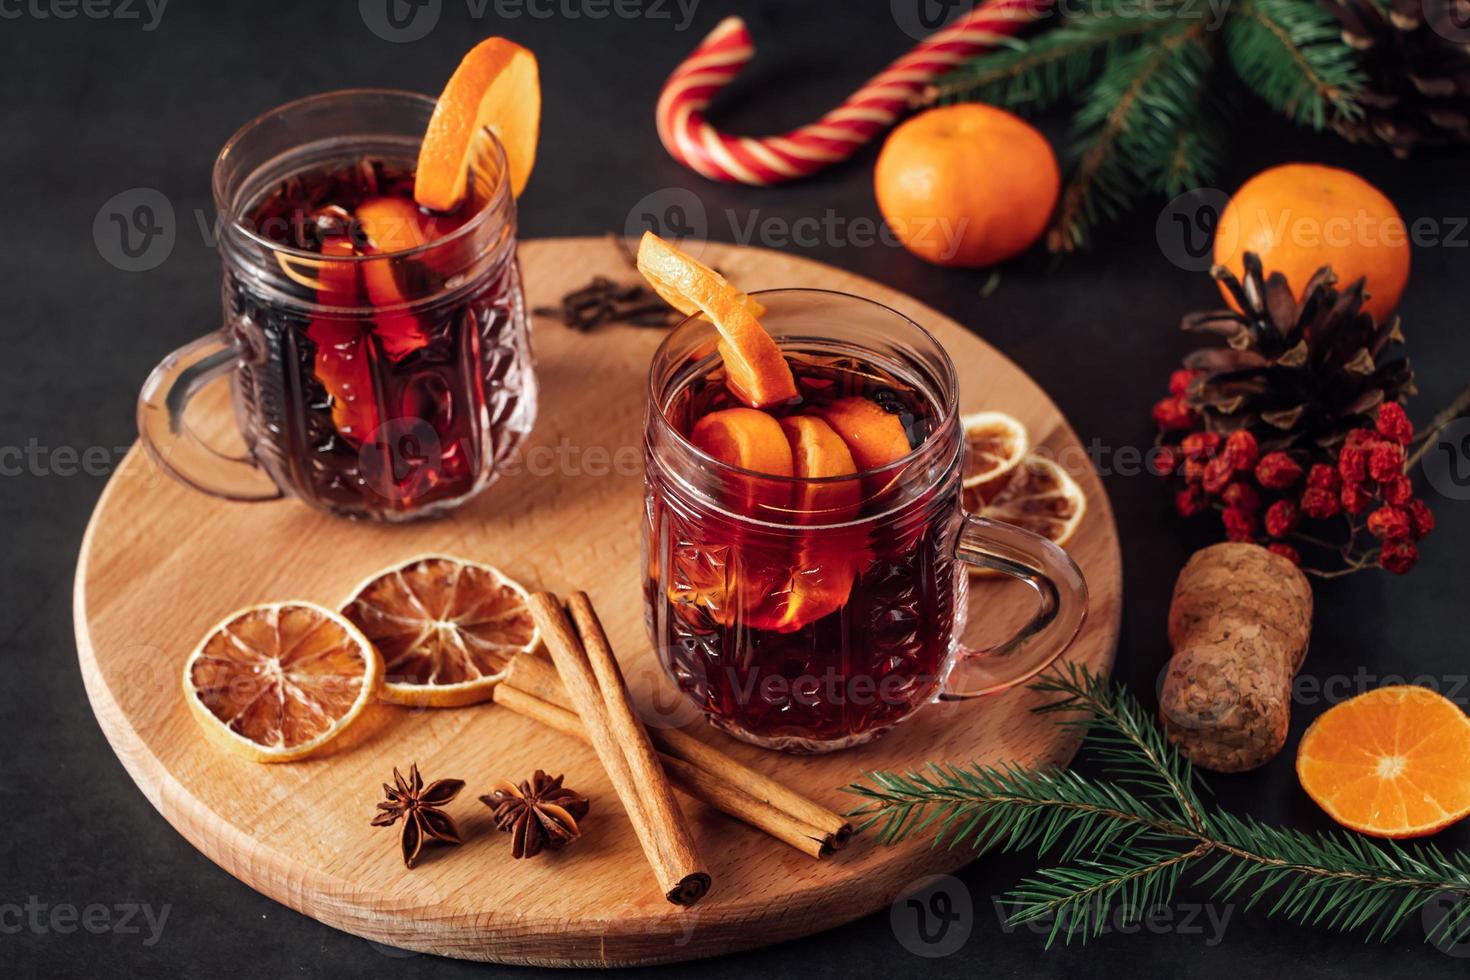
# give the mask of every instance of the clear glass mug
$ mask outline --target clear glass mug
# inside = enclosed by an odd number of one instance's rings
[[[516,215],[503,148],[488,131],[478,141],[470,179],[473,214],[459,228],[420,247],[379,256],[333,257],[280,244],[252,225],[251,212],[281,182],[341,161],[372,157],[412,165],[435,102],[424,95],[382,90],[352,90],[313,96],[267,112],[242,127],[222,148],[212,173],[223,275],[224,326],[165,357],[140,391],[137,413],[141,442],[167,473],[202,492],[240,502],[291,497],[344,516],[397,520],[426,516],[457,506],[486,487],[535,422],[537,386],[516,252]],[[184,412],[191,397],[224,375],[231,379],[236,422],[248,451],[242,456],[219,452],[190,429]],[[339,283],[363,283],[369,275],[393,284],[392,305],[372,304],[369,289],[343,290]]]
[[[694,414],[692,389],[718,364],[715,329],[700,317],[687,319],[661,344],[650,369],[645,434],[644,581],[646,624],[664,669],[682,692],[717,726],[747,742],[788,751],[823,752],[867,742],[933,700],[971,698],[1005,689],[1037,674],[1059,656],[1079,632],[1087,609],[1087,588],[1079,568],[1063,550],[1039,535],[963,512],[961,494],[964,441],[957,410],[957,383],[954,365],[933,335],[895,311],[860,297],[820,290],[784,289],[753,294],[768,309],[761,322],[795,363],[842,364],[876,369],[871,376],[899,380],[915,403],[926,406],[930,434],[906,458],[850,477],[803,480],[768,476],[730,466],[700,451],[684,435]],[[1040,599],[1030,621],[1008,640],[984,652],[961,649],[967,615],[984,615],[984,607],[970,608],[968,565],[1003,573],[1029,583]],[[826,506],[838,498],[861,503],[857,510]]]

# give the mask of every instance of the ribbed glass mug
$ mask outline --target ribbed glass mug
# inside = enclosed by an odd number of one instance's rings
[[[869,741],[934,699],[965,699],[1000,690],[1036,675],[1076,637],[1088,606],[1082,572],[1063,550],[1039,535],[962,512],[961,492],[964,440],[958,417],[956,372],[946,352],[926,330],[891,309],[860,297],[821,290],[791,289],[754,293],[767,310],[761,321],[796,367],[799,388],[809,368],[817,380],[802,393],[815,402],[823,384],[853,386],[894,407],[906,400],[924,417],[927,436],[905,458],[852,476],[809,480],[773,477],[729,465],[697,449],[688,436],[701,410],[689,404],[718,367],[717,336],[710,322],[695,316],[675,328],[656,353],[650,370],[645,432],[646,470],[644,568],[646,622],[663,667],[681,691],[719,728],[760,746],[800,752],[829,751]],[[987,651],[964,651],[959,640],[968,615],[985,616],[984,606],[970,606],[967,565],[997,571],[1030,583],[1040,599],[1033,617],[1014,637]]]
[[[137,408],[142,443],[163,469],[195,489],[232,500],[266,500],[288,495],[336,514],[393,521],[425,516],[459,505],[484,488],[535,422],[537,387],[516,254],[516,214],[503,149],[488,131],[477,142],[470,178],[472,214],[457,229],[416,248],[379,255],[334,257],[285,245],[253,225],[252,213],[273,189],[358,159],[390,160],[411,171],[435,101],[425,96],[394,91],[358,90],[323,94],[286,105],[252,120],[230,139],[217,157],[213,178],[223,273],[224,326],[167,356],[145,382]],[[202,387],[225,375],[232,381],[236,422],[249,451],[241,457],[220,453],[190,431],[184,406]],[[326,287],[365,281],[391,284],[391,304],[371,303],[371,291]]]

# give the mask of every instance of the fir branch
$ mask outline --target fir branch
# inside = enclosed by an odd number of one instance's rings
[[[979,101],[1023,111],[1040,111],[1078,92],[1097,72],[1106,59],[1137,44],[1141,38],[1160,29],[1168,21],[1168,13],[1145,11],[1137,16],[1090,16],[1073,18],[1023,43],[977,57],[955,68],[927,87],[916,102],[916,108],[959,101]]]
[[[1236,73],[1256,94],[1292,120],[1319,130],[1333,119],[1357,119],[1362,113],[1355,97],[1366,81],[1354,51],[1341,41],[1340,28],[1330,13],[1312,0],[1242,0],[1226,24],[1226,49]]]
[[[1199,21],[1162,32],[1147,45],[1111,59],[1085,97],[1074,122],[1078,132],[1077,161],[1047,240],[1051,251],[1071,251],[1084,244],[1092,227],[1128,209],[1142,194],[1168,158],[1172,133],[1190,122],[1190,109],[1212,59],[1205,39],[1206,23]]]
[[[1169,899],[1187,871],[1225,902],[1245,895],[1247,909],[1271,898],[1267,913],[1299,923],[1360,932],[1381,940],[1395,934],[1424,904],[1447,895],[1458,902],[1426,935],[1426,941],[1455,943],[1470,940],[1470,854],[1446,855],[1434,846],[1405,846],[1344,833],[1316,835],[1272,826],[1202,805],[1193,771],[1135,700],[1105,680],[1072,666],[1032,686],[1062,696],[1039,711],[1065,713],[1062,725],[1093,724],[1087,745],[1099,749],[1117,778],[1113,782],[1090,780],[1064,769],[1028,769],[1011,766],[931,766],[918,773],[871,772],[847,789],[867,801],[855,811],[864,828],[878,825],[885,844],[931,832],[935,843],[1058,854],[1057,862],[1021,882],[1009,895],[1013,924],[1054,917],[1048,945],[1058,937],[1098,935],[1115,907],[1130,922]]]

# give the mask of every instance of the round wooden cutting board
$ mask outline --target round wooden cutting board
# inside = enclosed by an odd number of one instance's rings
[[[396,526],[355,523],[317,513],[294,501],[239,505],[208,498],[162,476],[136,445],[101,495],[83,544],[75,580],[74,615],[82,673],[98,723],[149,802],[196,847],[249,886],[326,924],[394,946],[458,957],[546,965],[614,965],[693,959],[807,935],[881,909],[923,876],[971,861],[969,848],[931,850],[927,839],[887,848],[867,835],[820,862],[685,798],[686,811],[715,885],[695,909],[679,910],[663,900],[620,805],[591,750],[494,705],[424,711],[376,705],[326,756],[274,767],[238,760],[205,739],[180,695],[181,665],[204,632],[236,608],[269,600],[304,599],[335,606],[373,570],[433,550],[490,562],[532,588],[588,592],[600,612],[636,696],[674,702],[644,633],[640,584],[641,435],[646,369],[664,331],[613,324],[583,335],[540,316],[533,325],[541,388],[539,420],[517,467],[461,511],[440,521]],[[702,255],[742,288],[821,287],[860,294],[896,308],[937,334],[959,367],[963,411],[993,408],[1012,413],[1077,476],[1088,498],[1086,517],[1070,547],[1091,588],[1090,618],[1067,657],[1105,672],[1114,656],[1122,602],[1119,543],[1108,500],[1076,436],[1043,391],[1001,354],[945,316],[877,283],[779,252],[711,244]],[[701,726],[704,738],[838,810],[856,802],[840,790],[867,769],[916,767],[929,760],[1066,764],[1077,745],[1050,720],[1029,713],[1042,697],[1021,689],[978,701],[932,705],[874,744],[817,758],[780,755],[734,742]],[[566,773],[567,783],[593,798],[583,838],[565,852],[517,862],[479,799],[497,778],[525,779],[537,768]],[[464,846],[435,849],[411,872],[398,855],[397,830],[369,827],[383,780],[415,760],[427,778],[458,777],[469,785],[448,810],[460,822]],[[635,276],[609,238],[524,242],[521,257],[530,306],[553,305],[596,273],[627,281]],[[1029,591],[1020,584],[980,581],[972,587],[970,641],[1001,637],[1030,612]],[[228,425],[225,397],[205,405],[203,424]]]

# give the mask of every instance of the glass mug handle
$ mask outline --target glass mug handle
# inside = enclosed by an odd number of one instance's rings
[[[284,495],[248,453],[242,456],[228,455],[205,444],[187,425],[184,415],[189,400],[212,382],[238,369],[243,352],[224,327],[172,352],[153,369],[141,390],[137,405],[137,421],[140,438],[148,454],[163,471],[183,483],[205,493],[235,501],[261,501],[277,499]]]
[[[956,558],[970,565],[1003,573],[1028,583],[1039,597],[1038,609],[1030,621],[1008,640],[986,650],[962,650],[939,696],[941,700],[962,700],[999,692],[1033,677],[1057,659],[1079,633],[1088,608],[1088,590],[1079,567],[1064,550],[1046,538],[1014,526],[966,514],[955,548]],[[963,689],[955,689],[958,675],[962,675]]]

